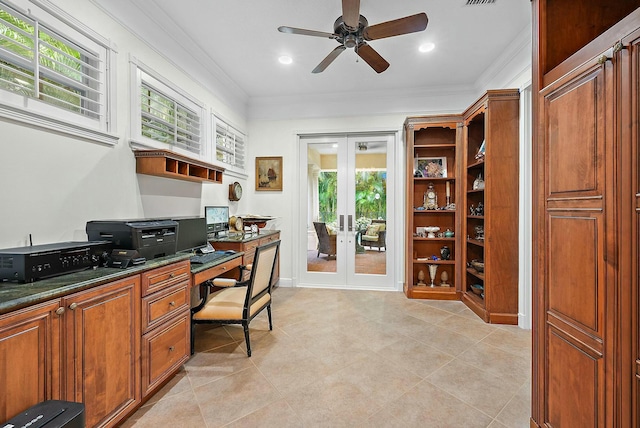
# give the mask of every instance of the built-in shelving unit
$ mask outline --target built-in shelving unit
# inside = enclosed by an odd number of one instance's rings
[[[462,202],[464,215],[465,242],[463,246],[465,270],[462,288],[462,301],[487,323],[518,324],[518,239],[519,203],[518,197],[519,173],[519,92],[515,90],[490,90],[464,113],[464,151],[465,167]]]
[[[224,168],[223,168],[199,161],[165,150],[138,150],[134,152],[136,159],[136,172],[140,174],[144,174],[189,181],[198,182],[207,182],[222,183]]]
[[[423,116],[406,118],[405,125],[407,144],[407,175],[406,179],[407,191],[406,211],[407,237],[407,255],[404,291],[407,297],[414,298],[451,300],[459,299],[461,287],[460,278],[462,273],[460,241],[461,223],[458,205],[447,205],[447,192],[449,204],[455,204],[459,194],[460,158],[462,116]],[[426,195],[431,186],[437,197],[437,209],[425,209]],[[427,173],[423,167],[432,160],[446,168],[446,173],[441,170],[433,174]],[[428,236],[425,227],[439,227],[433,238]],[[432,287],[429,269],[429,265],[437,267]],[[442,251],[445,246],[449,251],[449,259],[444,259]],[[447,280],[443,285],[442,272],[446,272]],[[446,231],[453,232],[453,236],[445,236]]]

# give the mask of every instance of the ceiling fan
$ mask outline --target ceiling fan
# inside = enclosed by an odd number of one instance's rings
[[[327,38],[337,40],[339,44],[311,73],[319,73],[323,71],[347,48],[354,48],[358,56],[366,62],[378,73],[385,71],[389,66],[388,62],[369,45],[368,41],[406,34],[426,30],[428,19],[426,13],[421,13],[369,26],[366,18],[360,14],[360,0],[342,0],[342,16],[338,17],[334,24],[334,32],[332,33],[282,26],[278,28],[279,32]]]

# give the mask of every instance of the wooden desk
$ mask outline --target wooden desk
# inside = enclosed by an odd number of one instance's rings
[[[254,262],[255,250],[258,246],[280,239],[280,231],[276,230],[262,230],[257,234],[232,235],[224,238],[215,239],[210,241],[213,246],[217,250],[235,250],[244,254],[242,262],[245,266]],[[273,277],[272,285],[276,285],[279,279],[279,253]],[[249,271],[245,271],[245,279],[248,279]]]
[[[208,280],[218,277],[233,277],[236,268],[238,268],[242,263],[244,252],[237,252],[209,263],[203,264],[191,264],[192,286],[195,287]]]

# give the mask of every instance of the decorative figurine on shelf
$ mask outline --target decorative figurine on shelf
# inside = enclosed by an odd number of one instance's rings
[[[436,210],[438,209],[437,200],[437,195],[433,186],[433,183],[429,183],[427,191],[425,194],[424,199],[424,207],[428,210]]]
[[[420,270],[417,277],[418,279],[418,283],[416,284],[420,286],[424,286],[426,285],[425,281],[424,283],[425,275],[424,271]]]
[[[483,203],[481,202],[479,202],[477,208],[476,206],[475,215],[478,216],[483,216],[484,214],[484,210]]]
[[[450,258],[450,250],[448,246],[443,246],[440,250],[440,252],[442,260],[449,260]]]
[[[484,180],[481,173],[479,173],[477,178],[474,180],[473,185],[473,190],[480,190],[484,189],[485,185]]]
[[[476,226],[475,227],[475,232],[476,234],[475,239],[478,240],[484,240],[484,229],[482,225],[478,225]]]
[[[471,214],[469,215],[474,216],[476,211],[475,212],[475,208],[473,204],[469,207],[470,213]]]
[[[444,233],[444,237],[451,238],[449,237],[454,237],[454,233],[455,232],[451,231],[448,227]]]
[[[441,281],[439,285],[442,287],[449,287],[452,285],[448,283],[448,273],[445,271],[443,271],[440,277]]]
[[[424,229],[427,233],[427,238],[436,238],[436,237],[435,233],[439,231],[441,229],[437,226],[429,226],[424,228]]]
[[[431,287],[435,287],[435,285],[434,281],[436,277],[438,266],[439,265],[433,264],[429,264],[428,267],[431,281],[430,286]]]

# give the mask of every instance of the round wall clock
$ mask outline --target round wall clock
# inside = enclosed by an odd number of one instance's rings
[[[241,183],[235,182],[229,185],[229,200],[232,201],[238,201],[241,199],[242,195],[242,188],[240,184]]]

